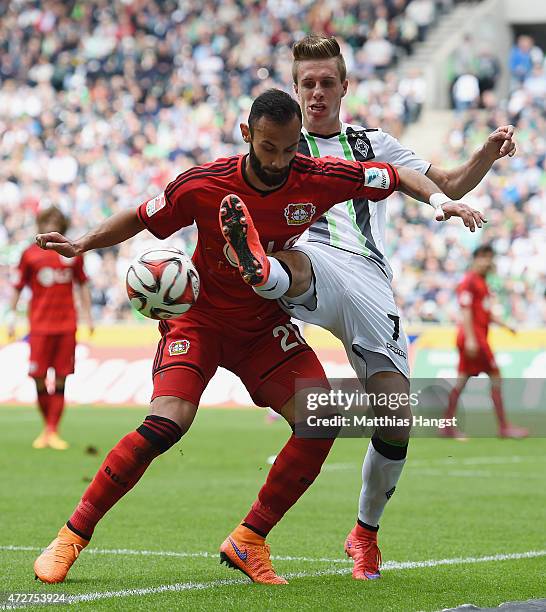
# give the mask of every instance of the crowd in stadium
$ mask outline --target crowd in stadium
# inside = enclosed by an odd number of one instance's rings
[[[403,314],[411,321],[452,322],[456,317],[456,303],[453,297],[453,290],[478,240],[491,242],[497,252],[497,273],[491,282],[504,316],[511,317],[516,325],[539,326],[546,321],[546,210],[546,76],[544,54],[527,35],[518,38],[507,63],[502,69],[510,71],[511,91],[507,100],[499,100],[491,90],[483,98],[483,111],[477,110],[480,103],[478,96],[472,108],[458,115],[450,130],[438,164],[448,167],[462,164],[497,126],[511,123],[516,126],[517,155],[497,162],[482,183],[465,201],[483,211],[490,221],[484,232],[476,236],[459,232],[455,222],[441,226],[431,224],[418,206],[406,207],[400,199],[396,206],[390,205],[392,230],[388,236],[391,261],[395,270],[395,288]],[[465,56],[469,56],[468,49],[463,49]]]
[[[379,126],[403,141],[403,126],[418,118],[424,97],[424,80],[416,71],[400,79],[391,68],[425,35],[439,13],[449,10],[453,0],[277,0],[273,1],[209,0],[197,5],[183,0],[93,0],[78,2],[20,0],[0,6],[0,267],[14,264],[22,248],[32,239],[36,209],[55,203],[70,216],[73,235],[79,235],[108,215],[158,194],[173,177],[190,166],[244,150],[238,126],[245,119],[253,96],[270,86],[291,90],[291,44],[308,30],[335,34],[341,42],[351,80],[344,106],[344,119],[372,127]],[[546,217],[542,209],[546,186],[542,170],[546,153],[543,60],[531,44],[526,62],[525,45],[509,62],[515,78],[508,105],[499,104],[491,90],[485,100],[486,114],[473,111],[460,116],[450,133],[441,164],[459,164],[498,124],[517,123],[518,156],[498,163],[472,200],[491,218],[486,235],[497,247],[501,296],[515,320],[536,323],[546,320],[542,299],[546,282],[538,262],[544,255]],[[391,204],[390,254],[396,277],[396,289],[404,317],[412,321],[452,320],[453,290],[476,240],[471,235],[462,244],[454,222],[439,228],[396,195]],[[96,318],[106,322],[132,316],[121,280],[131,258],[157,241],[145,236],[115,249],[86,255]],[[188,229],[170,243],[190,250],[196,233]],[[0,302],[5,303],[10,289],[1,285]]]

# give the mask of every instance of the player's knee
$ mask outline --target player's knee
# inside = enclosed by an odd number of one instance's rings
[[[152,414],[148,415],[142,424],[137,430],[152,446],[158,454],[164,453],[180,440],[192,424],[197,408],[194,404],[173,396],[164,396],[153,399],[151,406]]]
[[[312,270],[311,263],[307,255],[300,251],[279,251],[274,254],[274,257],[289,267],[291,274],[291,282],[290,287],[286,294],[289,297],[296,297],[306,292],[310,287],[312,280]]]
[[[401,460],[406,459],[409,440],[409,431],[406,439],[398,438],[400,439],[384,438],[382,433],[377,429],[374,433],[371,439],[371,442],[375,450],[383,456],[392,460]]]
[[[33,377],[36,387],[38,393],[42,393],[46,390],[45,377]]]
[[[182,429],[173,420],[155,415],[148,415],[142,424],[137,428],[137,432],[145,438],[152,446],[158,454],[164,453],[180,440],[183,434]]]
[[[65,386],[66,378],[57,378],[55,382],[55,393],[60,394],[64,394],[65,390]]]

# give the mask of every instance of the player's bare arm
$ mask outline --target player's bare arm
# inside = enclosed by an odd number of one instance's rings
[[[472,308],[469,306],[462,308],[462,325],[464,332],[465,341],[464,348],[468,356],[472,358],[478,355],[479,347],[474,330]]]
[[[119,212],[109,218],[100,225],[75,241],[71,241],[58,232],[50,232],[36,235],[36,242],[42,249],[53,250],[66,257],[75,257],[89,250],[113,246],[129,239],[146,228],[138,216],[136,210],[132,209]]]
[[[479,211],[462,202],[454,201],[449,200],[447,194],[440,193],[436,184],[428,177],[408,168],[402,167],[397,168],[400,179],[399,190],[406,194],[420,201],[430,203],[436,210],[436,219],[439,221],[446,220],[452,217],[460,217],[463,221],[464,225],[474,232],[477,225],[480,229],[487,221],[483,214]]]
[[[447,170],[431,165],[427,173],[428,177],[441,188],[444,193],[453,199],[461,198],[478,185],[496,161],[507,156],[512,157],[516,152],[516,144],[513,138],[515,126],[509,125],[499,127],[490,134],[486,142],[476,151],[467,162],[455,168]]]
[[[94,323],[91,310],[91,295],[88,283],[84,283],[77,286],[79,293],[81,305],[83,316],[87,324],[90,336],[94,333]]]
[[[9,304],[7,313],[5,317],[5,321],[7,328],[7,333],[9,341],[13,341],[15,337],[16,313],[16,309],[21,293],[21,289],[14,288],[11,299]]]
[[[491,322],[492,322],[510,332],[510,333],[515,335],[517,333],[517,329],[511,325],[507,323],[500,317],[496,315],[492,314],[491,317]]]

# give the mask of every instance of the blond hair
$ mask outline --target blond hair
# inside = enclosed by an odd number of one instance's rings
[[[345,62],[341,52],[339,44],[333,36],[328,37],[320,35],[309,34],[292,46],[293,57],[292,74],[295,85],[297,83],[297,70],[300,62],[308,60],[336,59],[341,82],[345,82],[347,75],[347,71]]]

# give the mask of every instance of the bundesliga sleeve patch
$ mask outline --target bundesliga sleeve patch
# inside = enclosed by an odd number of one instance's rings
[[[151,200],[147,202],[146,207],[146,213],[148,218],[152,216],[160,210],[165,207],[166,203],[164,192]]]
[[[365,169],[365,186],[373,188],[382,189],[386,190],[390,188],[391,182],[389,175],[388,170],[384,168],[376,168],[372,167]]]

